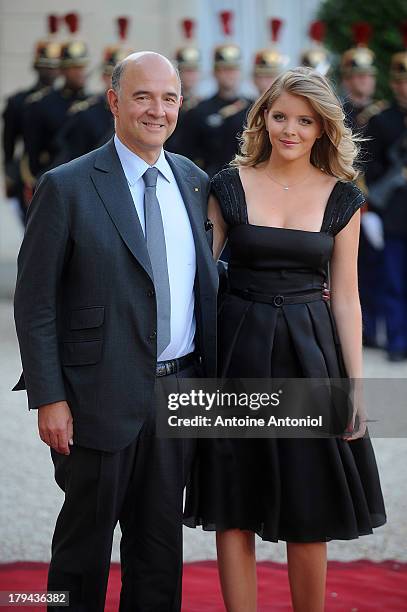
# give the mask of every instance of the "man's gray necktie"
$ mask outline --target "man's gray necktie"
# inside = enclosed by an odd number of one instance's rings
[[[167,256],[165,238],[160,206],[156,194],[156,187],[158,174],[158,170],[155,166],[147,169],[143,176],[145,186],[144,201],[145,223],[145,235],[153,273],[157,307],[157,355],[158,357],[170,342],[171,336],[170,320],[171,312],[170,290],[167,261]]]

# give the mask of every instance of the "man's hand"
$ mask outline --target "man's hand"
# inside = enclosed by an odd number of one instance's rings
[[[51,447],[56,451],[62,454],[70,455],[69,445],[73,445],[73,420],[71,412],[67,402],[62,401],[38,407],[38,422],[39,434],[42,441]]]

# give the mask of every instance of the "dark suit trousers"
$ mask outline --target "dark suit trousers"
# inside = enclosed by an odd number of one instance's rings
[[[155,421],[152,417],[143,426],[136,440],[117,454],[73,446],[69,457],[51,451],[55,469],[55,480],[65,492],[65,500],[57,521],[52,544],[52,555],[48,579],[48,590],[70,590],[70,611],[103,612],[110,564],[113,532],[118,520],[122,531],[121,550],[122,585],[119,612],[179,612],[181,604],[182,568],[182,529],[183,491],[189,472],[195,448],[195,440],[160,439],[155,436]],[[198,377],[197,371],[193,366],[173,376],[179,377]]]

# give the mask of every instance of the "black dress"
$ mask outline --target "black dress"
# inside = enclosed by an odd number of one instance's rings
[[[328,269],[336,234],[346,225],[365,199],[354,183],[337,182],[327,202],[321,230],[317,232],[249,225],[244,193],[237,168],[229,168],[218,173],[212,180],[212,190],[219,202],[229,229],[230,260],[229,265],[229,289],[222,302],[219,317],[219,375],[229,378],[310,377],[318,378],[347,377],[340,346],[329,304],[322,299],[322,286],[328,279]],[[385,523],[386,517],[374,453],[369,437],[348,442],[339,437],[321,438],[199,439],[197,458],[186,497],[185,520],[186,526],[220,530],[234,528],[252,530],[268,541],[306,542],[356,538]],[[305,294],[302,303],[267,303],[261,298],[264,294],[289,296]]]

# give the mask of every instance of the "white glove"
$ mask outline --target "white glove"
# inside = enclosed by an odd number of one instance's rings
[[[384,247],[384,243],[383,224],[381,219],[377,213],[369,211],[362,214],[361,220],[361,224],[366,237],[371,245],[378,250],[382,250]]]

